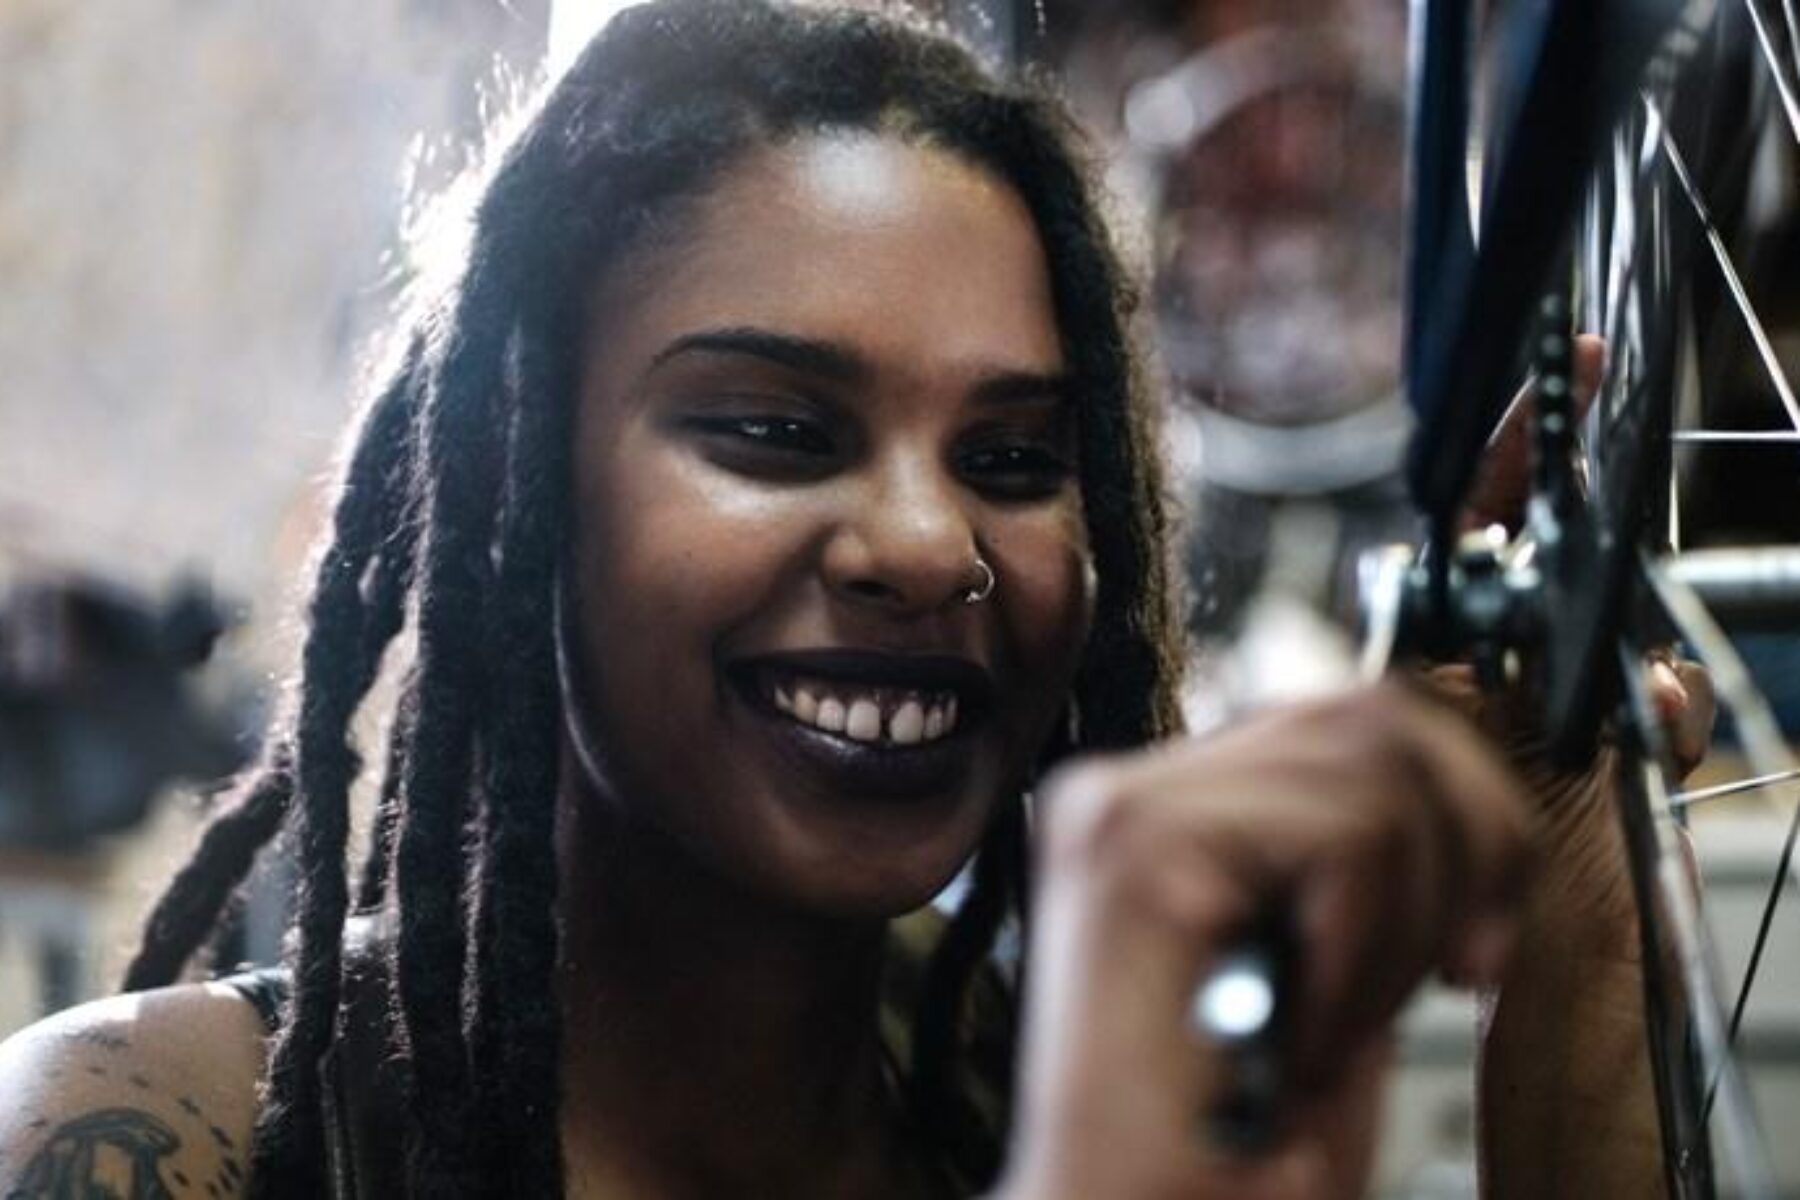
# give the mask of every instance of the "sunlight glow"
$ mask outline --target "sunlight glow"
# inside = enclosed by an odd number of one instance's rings
[[[547,76],[552,79],[558,78],[571,64],[589,40],[617,13],[635,5],[642,0],[553,0],[549,26]]]

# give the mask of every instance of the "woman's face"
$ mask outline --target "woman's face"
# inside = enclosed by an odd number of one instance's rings
[[[679,234],[599,284],[583,354],[575,459],[577,613],[586,700],[578,717],[602,760],[603,790],[625,820],[654,829],[708,870],[781,902],[839,915],[889,915],[924,903],[968,856],[998,801],[1023,783],[1061,712],[1091,616],[1091,590],[1070,396],[1042,246],[1023,203],[1005,184],[945,153],[890,137],[813,135],[745,158],[681,222]],[[978,604],[965,598],[982,580],[977,558],[991,565],[997,586]]]

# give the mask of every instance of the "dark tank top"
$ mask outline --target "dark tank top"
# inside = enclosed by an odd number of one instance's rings
[[[330,1193],[334,1200],[362,1200],[404,1196],[403,1068],[392,1060],[386,1035],[387,990],[380,918],[369,915],[354,917],[346,927],[344,1011],[340,1035],[320,1063]],[[979,975],[970,995],[968,1054],[958,1081],[966,1112],[977,1120],[969,1138],[996,1149],[1004,1144],[1007,1120],[1013,1008],[997,970]],[[892,923],[880,1021],[884,1050],[898,1078],[910,1061],[911,1015],[923,981],[924,965],[944,927],[943,917],[928,910]],[[291,997],[291,975],[285,966],[243,971],[217,980],[238,992],[257,1012],[272,1036],[282,1026]],[[980,1190],[948,1164],[938,1162],[931,1168],[933,1196],[968,1198]]]
[[[245,971],[216,980],[238,992],[255,1010],[271,1035],[281,1027],[283,1012],[291,994],[291,977],[286,967],[267,967]]]

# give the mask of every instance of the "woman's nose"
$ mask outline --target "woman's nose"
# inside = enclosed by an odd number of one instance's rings
[[[833,532],[823,555],[823,573],[829,590],[842,598],[904,614],[929,612],[959,601],[981,582],[975,528],[968,510],[969,495],[944,467],[905,459],[874,471],[846,517]]]

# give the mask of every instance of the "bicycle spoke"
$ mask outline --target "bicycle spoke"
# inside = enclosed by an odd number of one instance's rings
[[[1661,147],[1698,220],[1718,266],[1762,361],[1765,371],[1796,430],[1800,430],[1800,402],[1780,362],[1763,322],[1755,310],[1739,272],[1703,198],[1699,194],[1679,149],[1665,129]]]
[[[1782,0],[1782,7],[1788,34],[1790,55],[1793,56],[1796,75],[1800,77],[1800,6],[1797,6],[1795,0]]]
[[[1671,808],[1680,809],[1711,800],[1746,794],[1755,791],[1778,786],[1784,783],[1800,780],[1800,768],[1793,771],[1757,777],[1709,787],[1684,791],[1670,796]]]
[[[1797,805],[1790,820],[1774,878],[1769,891],[1734,1007],[1728,1031],[1728,1044],[1735,1045],[1742,1020],[1781,898],[1784,884],[1792,876],[1795,845],[1800,836],[1800,805]],[[1713,1098],[1710,1092],[1703,1113],[1710,1110]]]
[[[1800,99],[1777,50],[1757,0],[1744,0],[1744,6],[1748,14],[1763,57],[1769,67],[1782,107],[1797,142],[1800,142]],[[1790,1],[1790,19],[1792,6]]]

